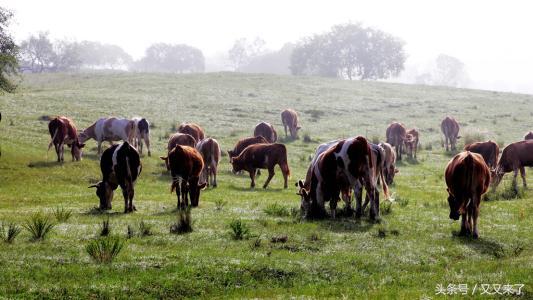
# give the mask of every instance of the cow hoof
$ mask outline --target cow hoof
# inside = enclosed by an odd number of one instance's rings
[[[477,233],[474,233],[473,235],[473,239],[478,239],[479,237]]]

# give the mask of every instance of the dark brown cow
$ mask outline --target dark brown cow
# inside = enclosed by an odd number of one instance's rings
[[[478,142],[467,145],[464,148],[464,150],[480,154],[484,158],[485,162],[490,169],[494,169],[497,166],[499,153],[499,146],[494,142],[490,140],[486,142]]]
[[[205,138],[205,134],[203,129],[198,125],[194,123],[182,123],[179,127],[177,132],[192,135],[190,136],[194,137],[197,143]]]
[[[242,139],[237,142],[233,150],[229,150],[227,151],[230,158],[230,159],[239,155],[244,149],[250,145],[255,144],[264,143],[268,143],[268,141],[262,136],[257,136],[255,137],[251,137]]]
[[[445,176],[448,194],[448,201],[450,209],[450,219],[457,220],[462,216],[460,235],[468,235],[472,234],[473,238],[478,239],[477,221],[479,214],[479,209],[481,197],[488,189],[491,180],[490,171],[483,158],[480,154],[467,151],[460,153],[453,157],[446,167]]]
[[[519,169],[523,182],[523,186],[527,188],[525,169],[526,166],[533,167],[533,140],[526,140],[513,143],[504,148],[496,169],[493,173],[494,177],[493,183],[495,188],[497,187],[505,173],[513,171],[514,172],[513,185],[516,191],[517,187],[516,179]]]
[[[200,192],[206,185],[206,183],[199,183],[200,175],[204,166],[204,163],[201,155],[194,147],[176,145],[174,149],[169,152],[167,157],[161,157],[169,166],[172,178],[171,193],[176,189],[177,201],[177,207],[180,209],[189,206],[189,196],[192,207],[197,207],[199,203]]]
[[[524,139],[525,140],[532,140],[533,138],[533,131],[528,132],[525,136]]]
[[[297,139],[298,137],[298,130],[302,129],[298,125],[298,116],[296,112],[292,109],[285,109],[281,114],[282,123],[284,127],[285,132],[285,136],[288,137],[287,131],[287,127],[288,128],[292,139]]]
[[[259,136],[263,136],[269,143],[275,143],[277,140],[277,133],[273,126],[269,123],[265,122],[261,122],[256,125],[256,126],[254,130],[254,135],[255,137]]]
[[[446,150],[447,151],[449,151],[449,146],[447,145],[450,145],[452,151],[456,151],[456,144],[457,140],[461,137],[457,134],[459,134],[459,130],[460,128],[458,122],[452,117],[447,116],[441,123],[441,130],[444,135],[444,139]]]
[[[83,144],[80,143],[78,137],[76,128],[73,122],[68,118],[63,116],[59,116],[49,121],[48,127],[51,136],[51,140],[48,146],[48,150],[54,145],[57,156],[57,161],[60,162],[64,161],[64,144],[68,145],[71,149],[72,161],[77,161],[81,160]]]
[[[171,151],[177,145],[187,146],[194,147],[197,143],[196,139],[191,135],[190,134],[178,133],[177,133],[170,135],[167,146],[167,151]]]
[[[96,193],[100,200],[100,209],[108,210],[112,208],[111,203],[114,191],[120,186],[123,193],[125,204],[124,213],[132,212],[137,209],[133,206],[134,190],[134,185],[140,174],[142,169],[139,155],[136,149],[127,142],[121,144],[113,145],[104,151],[100,161],[100,166],[103,178],[101,181],[94,185],[89,186],[89,188],[97,188]]]
[[[403,149],[404,142],[406,137],[406,130],[405,126],[401,123],[397,122],[392,122],[388,127],[386,131],[386,140],[391,146],[395,147],[396,156],[398,160],[401,160],[401,156]]]
[[[396,155],[390,144],[386,143],[380,143],[379,146],[380,146],[384,149],[385,153],[385,161],[384,172],[385,180],[388,185],[390,185],[393,183],[395,174],[399,172],[398,170],[395,166],[396,162]]]
[[[255,188],[255,177],[257,169],[268,169],[269,176],[262,188],[266,188],[271,180],[275,173],[274,170],[276,164],[280,166],[284,179],[284,188],[287,188],[287,180],[290,175],[290,171],[287,160],[287,151],[285,145],[276,143],[274,144],[253,144],[244,149],[240,155],[229,160],[232,164],[234,173],[244,170],[249,172],[251,180],[251,187]]]
[[[212,138],[206,138],[198,143],[196,147],[201,154],[205,165],[201,174],[200,182],[206,182],[208,187],[209,186],[217,187],[217,178],[216,180],[218,166],[221,155],[220,147],[218,141]]]
[[[411,129],[406,132],[405,142],[404,140],[404,142],[406,150],[407,153],[410,158],[417,158],[417,150],[419,146],[419,132],[415,129]],[[413,155],[414,152],[414,157]]]

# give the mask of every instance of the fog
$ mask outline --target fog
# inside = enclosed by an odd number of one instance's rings
[[[18,42],[39,31],[48,31],[51,37],[57,39],[92,40],[115,44],[122,47],[136,59],[141,57],[148,46],[157,42],[184,43],[201,49],[206,57],[207,70],[214,71],[225,68],[216,60],[226,53],[236,39],[244,37],[251,38],[260,37],[266,41],[266,48],[276,50],[288,42],[296,42],[304,37],[329,30],[332,25],[349,22],[361,22],[365,25],[377,28],[401,38],[405,43],[405,51],[408,55],[405,72],[393,81],[412,82],[412,73],[423,72],[439,54],[445,54],[458,58],[464,63],[470,79],[468,87],[494,90],[533,93],[533,76],[529,76],[533,68],[533,42],[531,35],[533,20],[530,16],[533,6],[529,1],[313,1],[245,1],[241,0],[219,1],[106,1],[102,0],[84,1],[53,0],[49,1],[3,0],[0,4],[16,13],[10,30]]]

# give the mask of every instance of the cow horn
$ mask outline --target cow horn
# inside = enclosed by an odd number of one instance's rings
[[[94,184],[90,186],[87,187],[90,188],[97,188],[98,186],[98,184]]]

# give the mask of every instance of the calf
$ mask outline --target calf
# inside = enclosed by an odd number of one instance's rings
[[[150,143],[150,125],[147,119],[137,117],[132,119],[135,123],[135,125],[136,131],[134,140],[135,142],[135,147],[140,150],[139,151],[141,155],[143,151],[143,140],[146,145],[148,153],[148,156],[151,156]]]
[[[533,138],[533,131],[530,131],[525,135],[524,140],[532,140]]]
[[[397,122],[392,122],[386,130],[386,141],[395,148],[396,153],[396,157],[401,161],[401,155],[403,151],[403,147],[406,136],[406,130],[405,126],[401,123]]]
[[[171,193],[176,189],[177,201],[177,207],[180,209],[189,206],[189,196],[192,207],[197,207],[199,203],[200,192],[206,185],[206,183],[199,183],[200,175],[204,166],[204,163],[201,155],[195,148],[187,146],[176,145],[174,149],[169,152],[167,157],[160,157],[166,162],[170,169],[172,178]]]
[[[474,239],[478,238],[477,220],[479,215],[479,209],[481,197],[488,189],[490,182],[490,171],[482,156],[476,153],[466,151],[458,154],[450,160],[446,168],[445,173],[450,211],[449,219],[457,220],[462,216],[461,228],[460,235],[468,235],[472,234]]]
[[[415,129],[411,129],[407,131],[406,132],[406,136],[404,142],[407,153],[410,158],[412,158],[416,159],[418,146],[419,146],[419,132]],[[413,155],[414,152],[414,157]]]
[[[102,174],[103,180],[94,185],[89,186],[89,188],[96,187],[96,193],[100,200],[100,209],[106,210],[112,208],[111,203],[115,191],[119,185],[123,193],[125,204],[124,213],[132,212],[136,209],[133,203],[135,183],[141,173],[142,167],[139,154],[135,148],[126,141],[122,144],[113,145],[105,150],[100,161],[100,166]]]
[[[504,148],[501,156],[496,168],[493,172],[493,184],[494,190],[498,185],[505,174],[512,171],[514,172],[513,185],[516,191],[517,187],[516,179],[519,169],[523,182],[523,186],[527,188],[525,169],[526,166],[533,167],[533,140],[526,140],[513,143]]]
[[[281,114],[282,123],[284,127],[285,135],[287,137],[288,137],[287,132],[287,128],[288,128],[292,139],[297,139],[298,137],[298,130],[302,129],[298,125],[298,116],[296,112],[292,109],[285,109]]]
[[[497,166],[499,153],[499,146],[494,142],[490,140],[486,142],[478,142],[467,145],[464,148],[465,151],[469,151],[471,152],[480,154],[484,158],[485,162],[490,169],[494,169]]]
[[[100,157],[101,151],[101,144],[105,141],[112,143],[115,141],[127,141],[130,145],[134,142],[136,126],[134,120],[124,119],[120,119],[113,117],[108,118],[102,118],[98,120],[79,134],[79,139],[80,143],[84,143],[91,138],[97,141],[98,147],[97,153]]]
[[[399,172],[397,168],[395,167],[396,161],[396,155],[390,144],[386,143],[380,143],[379,146],[380,146],[384,149],[385,153],[384,174],[385,180],[388,185],[390,185],[393,183],[395,174]]]
[[[217,187],[217,180],[216,180],[218,164],[221,156],[221,152],[219,144],[217,140],[210,138],[206,138],[198,143],[196,147],[202,156],[205,165],[202,171],[201,176],[200,182],[206,182],[207,186],[212,185],[213,187]]]
[[[183,123],[179,126],[178,131],[180,133],[187,134],[191,135],[195,139],[197,143],[205,138],[205,134],[203,129],[198,125],[194,123]]]
[[[447,116],[441,123],[441,130],[444,135],[444,136],[446,151],[450,151],[448,145],[450,144],[452,152],[456,150],[456,143],[460,136],[458,135],[459,131],[459,125],[457,121],[452,117]]]
[[[68,118],[63,116],[59,116],[49,121],[48,127],[51,136],[51,140],[48,146],[48,150],[50,150],[51,146],[54,145],[57,156],[57,161],[60,162],[64,161],[64,146],[65,144],[71,148],[72,161],[77,161],[81,160],[83,144],[80,143],[78,137],[76,128],[73,122]]]
[[[265,122],[261,122],[256,125],[256,126],[254,130],[254,135],[255,137],[262,136],[270,143],[275,143],[277,140],[277,133],[273,126],[269,123]]]
[[[233,172],[235,173],[244,170],[249,172],[251,180],[251,187],[255,188],[255,177],[257,169],[268,169],[269,174],[268,178],[262,188],[266,188],[275,174],[274,169],[275,165],[279,165],[284,178],[284,188],[288,188],[287,181],[289,175],[290,177],[290,171],[287,160],[287,151],[285,145],[276,143],[274,144],[253,144],[244,149],[240,155],[233,158],[230,161],[233,167]]]

